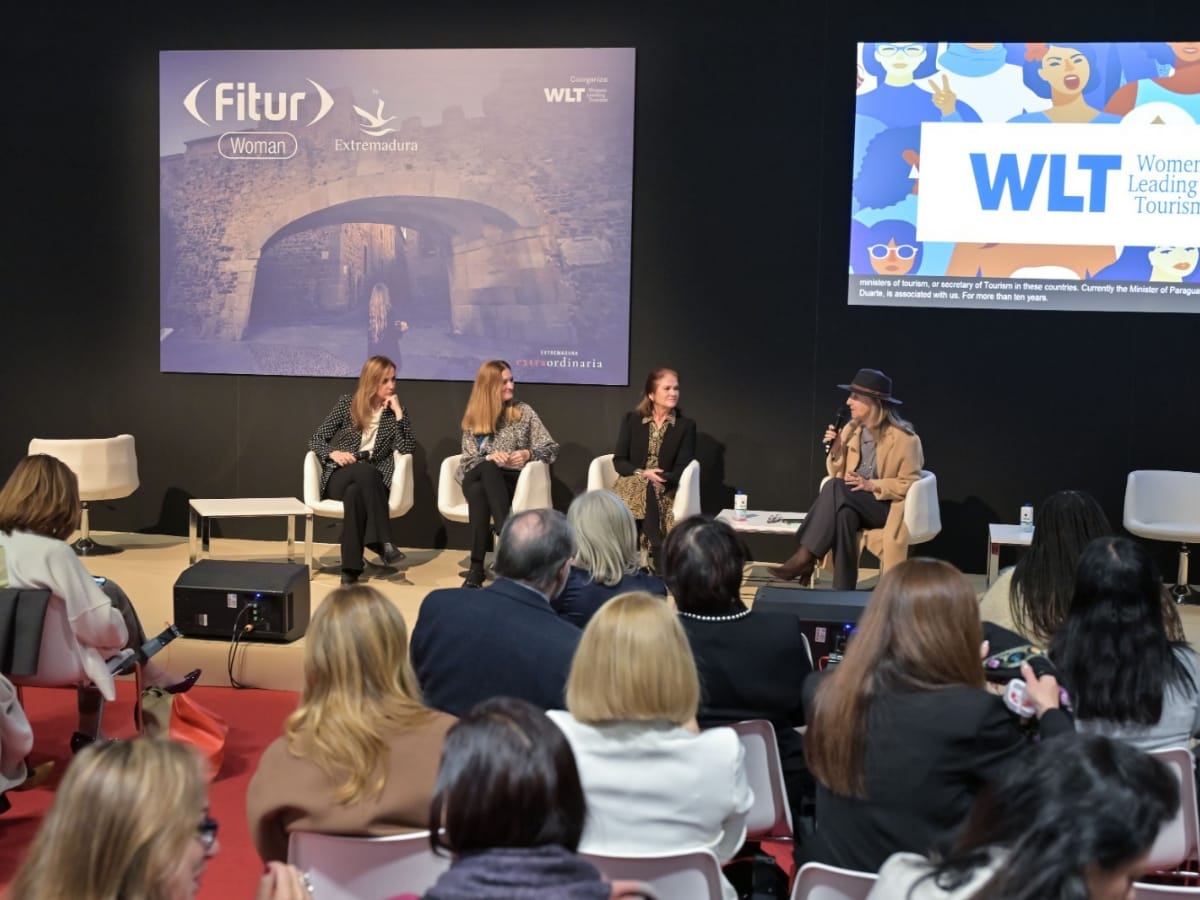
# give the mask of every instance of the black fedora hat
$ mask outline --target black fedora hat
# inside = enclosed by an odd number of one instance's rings
[[[892,379],[879,370],[863,368],[859,370],[850,384],[839,384],[839,388],[869,396],[881,401],[899,405],[903,402],[892,395]]]

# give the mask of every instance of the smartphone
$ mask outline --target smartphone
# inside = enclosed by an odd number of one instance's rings
[[[181,634],[180,630],[172,623],[158,635],[146,641],[139,649],[123,649],[121,653],[107,661],[107,666],[111,674],[129,674],[134,663],[144,664],[165,646]]]

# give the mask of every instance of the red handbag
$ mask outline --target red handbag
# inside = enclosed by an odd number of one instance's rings
[[[217,777],[223,761],[225,744],[229,729],[228,723],[219,715],[192,699],[185,693],[171,694],[157,687],[148,687],[141,692],[139,707],[139,729],[145,736],[153,738],[167,738],[192,745],[200,752],[206,763],[208,779],[211,783]]]

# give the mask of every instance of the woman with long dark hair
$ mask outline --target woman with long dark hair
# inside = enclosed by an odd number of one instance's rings
[[[394,472],[394,452],[411,453],[415,444],[406,410],[400,405],[395,392],[396,365],[385,356],[373,356],[362,366],[355,394],[342,395],[309,441],[309,449],[316,454],[322,465],[320,495],[344,503],[344,518],[341,541],[341,584],[354,584],[363,572],[363,547],[371,549],[388,565],[405,556],[392,542],[387,498]]]
[[[1044,500],[1035,510],[1035,529],[1028,550],[1013,568],[1005,569],[985,593],[980,605],[981,619],[1015,631],[1046,648],[1065,618],[1074,589],[1076,568],[1083,550],[1093,539],[1112,533],[1111,525],[1099,503],[1088,493],[1076,490],[1058,491]]]
[[[488,360],[478,371],[462,420],[461,460],[456,475],[467,502],[472,538],[469,568],[462,587],[481,588],[485,579],[484,560],[493,532],[499,534],[509,514],[521,469],[531,461],[555,462],[559,447],[531,405],[514,399],[515,384],[510,364],[502,360]]]
[[[612,900],[642,896],[631,884],[606,884],[593,866],[576,855],[587,815],[587,805],[569,742],[541,710],[523,700],[499,696],[476,705],[448,732],[428,823],[433,849],[449,851],[455,857],[452,865],[424,895],[425,900],[540,900]]]
[[[1162,826],[1175,814],[1180,802],[1177,780],[1163,763],[1122,743],[1097,736],[1065,734],[1035,746],[982,793],[974,805],[960,837],[932,860],[906,853],[893,856],[884,865],[867,900],[1047,900],[1133,900],[1133,881],[1145,872],[1145,859]]]
[[[1120,738],[1144,750],[1189,745],[1192,736],[1200,733],[1200,664],[1188,643],[1170,638],[1163,619],[1163,583],[1153,560],[1140,545],[1126,538],[1103,537],[1089,543],[1079,561],[1075,589],[1065,622],[1051,644],[1051,655],[1071,696],[1079,730]]]
[[[986,691],[981,660],[982,630],[975,593],[963,574],[946,562],[917,558],[902,563],[883,575],[864,612],[842,662],[817,687],[808,711],[804,753],[817,784],[816,831],[799,854],[805,859],[863,871],[876,871],[892,852],[926,853],[962,823],[974,798],[1001,763],[1025,751],[1028,741],[999,697]],[[1027,662],[1021,669],[1043,736],[1072,729],[1070,719],[1059,710],[1059,686],[1052,675],[1037,678]]]

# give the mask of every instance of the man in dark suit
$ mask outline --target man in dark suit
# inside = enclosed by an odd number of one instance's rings
[[[558,617],[549,603],[565,585],[576,546],[572,527],[560,512],[534,509],[509,517],[502,528],[495,558],[496,580],[484,589],[455,588],[433,591],[422,603],[411,641],[411,657],[426,703],[437,709],[460,717],[483,699],[504,695],[522,698],[544,709],[564,709],[565,684],[581,630]]]

